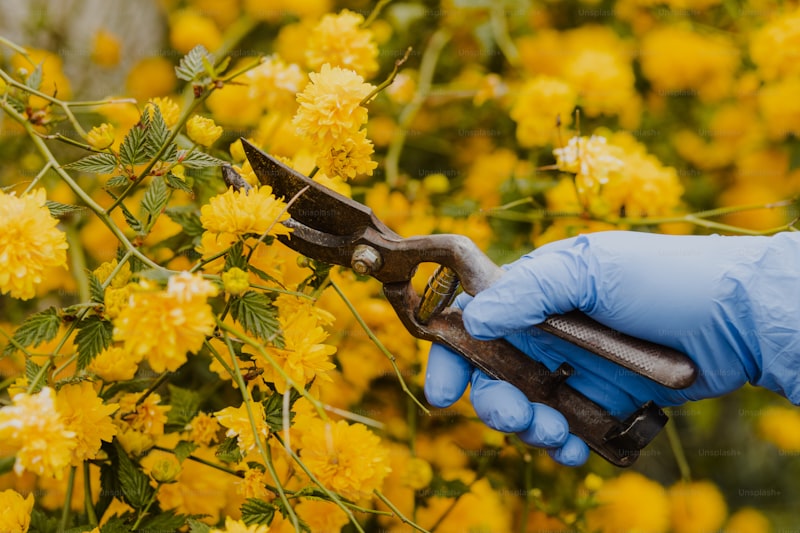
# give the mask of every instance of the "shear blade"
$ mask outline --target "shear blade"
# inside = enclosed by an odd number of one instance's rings
[[[316,182],[283,164],[242,138],[242,146],[249,162],[260,183],[271,186],[275,197],[283,197],[284,201],[292,202],[288,210],[292,218],[306,226],[328,234],[342,236],[362,233],[368,226],[389,237],[398,236],[373,215],[371,209]]]

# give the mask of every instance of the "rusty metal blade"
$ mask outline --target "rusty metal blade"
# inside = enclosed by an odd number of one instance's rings
[[[288,211],[292,218],[306,226],[329,234],[341,236],[361,233],[369,226],[390,239],[400,237],[374,216],[371,209],[320,184],[283,164],[250,143],[246,139],[241,139],[245,154],[261,184],[271,186],[276,197],[283,197],[285,201],[294,200]]]

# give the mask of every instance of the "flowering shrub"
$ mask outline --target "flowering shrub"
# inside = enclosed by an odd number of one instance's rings
[[[229,0],[163,1],[168,40],[159,51],[132,51],[119,27],[100,27],[82,54],[38,48],[0,36],[0,384],[0,531],[151,531],[232,532],[438,531],[763,532],[791,522],[797,475],[786,467],[800,448],[800,418],[775,397],[752,389],[672,410],[673,422],[633,469],[623,473],[594,458],[582,469],[559,468],[543,453],[480,424],[466,399],[445,410],[431,410],[420,400],[428,345],[409,336],[373,280],[299,256],[275,241],[291,232],[284,223],[292,198],[278,198],[255,177],[238,138],[246,138],[312,179],[364,203],[401,236],[446,232],[468,235],[500,264],[540,244],[582,233],[612,229],[685,233],[769,234],[796,228],[800,68],[796,59],[800,14],[796,7],[767,1],[732,5],[713,0],[523,2],[519,1],[364,2]],[[79,56],[93,62],[87,78],[117,69],[125,76],[100,99],[87,100],[65,71]]]

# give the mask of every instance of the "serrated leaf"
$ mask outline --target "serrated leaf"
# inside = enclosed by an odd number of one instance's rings
[[[222,441],[215,452],[215,456],[225,463],[238,463],[242,458],[242,454],[238,445],[238,441],[236,437],[228,437]]]
[[[459,479],[446,480],[436,475],[432,481],[429,488],[424,490],[431,495],[446,498],[458,498],[470,492],[469,486]]]
[[[104,462],[100,466],[100,490],[96,505],[96,511],[99,516],[103,516],[106,510],[118,494],[121,494],[121,490],[115,464],[117,464],[116,457],[117,449],[109,443],[104,443],[101,448],[114,460],[110,462]]]
[[[228,252],[225,257],[225,270],[228,270],[232,268],[238,268],[247,271],[248,267],[247,259],[243,253],[243,244],[241,241],[237,241],[230,247]]]
[[[226,164],[226,162],[204,152],[198,151],[179,150],[177,154],[177,158],[185,168],[203,168],[221,166]]]
[[[152,159],[166,142],[170,135],[170,131],[165,122],[162,114],[158,106],[152,106],[153,113],[147,125],[147,133],[146,147],[148,159]],[[165,154],[160,158],[163,160]]]
[[[284,413],[284,403],[283,394],[273,393],[262,401],[265,412],[265,420],[270,429],[276,432],[283,431]],[[301,396],[295,389],[291,389],[289,401],[289,417],[290,423],[296,413],[291,410],[294,404]]]
[[[124,204],[120,203],[119,206],[123,214],[124,219],[131,229],[138,233],[142,232],[144,227],[142,223],[136,218]]]
[[[173,451],[175,456],[178,460],[180,464],[193,453],[198,447],[198,445],[192,442],[188,441],[180,441],[175,447]]]
[[[118,163],[116,155],[108,153],[98,153],[83,158],[63,166],[64,168],[91,173],[102,174],[108,174],[112,173],[117,169]]]
[[[145,129],[135,126],[129,130],[123,141],[119,153],[121,163],[129,167],[144,163],[148,161],[147,150],[147,137]]]
[[[25,374],[26,378],[29,383],[33,383],[36,379],[38,375],[41,370],[41,366],[32,361],[30,358],[26,358],[25,363]],[[30,392],[35,393],[40,391],[42,387],[41,380],[39,380],[38,385]]]
[[[209,61],[213,64],[213,57],[203,45],[197,45],[182,58],[175,70],[178,78],[187,81],[193,81],[199,78],[205,73],[204,60]]]
[[[100,533],[131,533],[132,522],[128,519],[134,518],[133,514],[127,513],[121,516],[114,516],[107,521],[100,529]]]
[[[127,186],[130,182],[129,178],[123,175],[118,175],[110,178],[106,181],[105,186],[106,187],[114,188]]]
[[[173,511],[164,511],[150,519],[143,522],[139,531],[148,532],[158,532],[177,531],[187,523],[187,515],[177,514]]]
[[[50,517],[48,516],[38,508],[33,508],[30,517],[29,529],[28,531],[40,533],[56,533],[59,528],[59,521],[57,517]]]
[[[189,526],[189,533],[211,533],[211,527],[204,523],[191,518],[186,521]]]
[[[183,229],[183,233],[193,237],[202,235],[205,231],[198,215],[192,207],[179,206],[177,207],[170,207],[165,210],[165,214],[172,220],[180,225]]]
[[[170,172],[165,175],[166,183],[169,187],[175,189],[180,190],[187,193],[193,193],[192,189],[187,182],[183,179],[177,176],[171,172]]]
[[[55,218],[59,218],[77,211],[82,211],[86,209],[85,207],[67,204],[62,203],[48,200],[46,204],[51,216]]]
[[[145,192],[141,205],[145,212],[153,218],[158,216],[166,206],[169,199],[168,189],[163,179],[155,175],[150,185]]]
[[[128,457],[123,449],[118,445],[119,480],[122,493],[126,502],[137,510],[141,510],[147,505],[151,498],[154,490],[149,483],[149,477],[136,466]]]
[[[201,402],[201,398],[199,394],[193,391],[172,385],[169,385],[169,403],[171,407],[167,414],[167,424],[178,427],[182,429],[196,416]]]
[[[277,309],[272,303],[271,299],[261,292],[249,291],[232,300],[231,311],[233,318],[241,324],[246,331],[264,340],[274,340],[280,337],[280,328]]]
[[[42,63],[38,63],[34,69],[28,76],[25,80],[25,85],[30,88],[34,90],[39,90],[43,79],[43,72]]]
[[[89,284],[89,288],[90,298],[92,302],[103,304],[104,302],[105,290],[103,287],[102,283],[97,276],[96,276],[91,272],[87,272],[87,276]]]
[[[242,521],[248,525],[259,524],[267,525],[271,524],[276,510],[275,506],[262,500],[253,498],[248,498],[240,508],[242,515]]]
[[[42,311],[29,316],[17,329],[14,333],[12,337],[16,344],[25,347],[31,346],[35,347],[44,342],[50,341],[57,335],[61,322],[61,320],[55,307],[50,307]],[[5,347],[3,356],[13,354],[16,350],[14,343],[10,342]]]
[[[96,316],[90,316],[82,320],[78,325],[78,332],[75,338],[78,353],[77,366],[80,371],[89,366],[94,359],[105,349],[111,344],[113,331],[113,326],[111,322],[100,318]]]

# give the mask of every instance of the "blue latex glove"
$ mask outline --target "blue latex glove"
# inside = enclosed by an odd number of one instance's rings
[[[800,233],[784,233],[768,237],[675,236],[616,231],[592,234],[545,245],[508,266],[501,280],[475,297],[459,296],[466,331],[480,339],[504,338],[554,371],[565,360],[577,371],[567,382],[619,418],[624,418],[649,399],[663,407],[725,394],[748,382],[773,390],[800,405]],[[478,415],[487,425],[501,431],[518,433],[524,442],[548,449],[553,458],[566,465],[579,465],[587,460],[589,451],[584,442],[569,433],[565,418],[552,408],[529,402],[517,388],[489,377],[446,348],[435,344],[430,353],[425,382],[425,394],[432,406],[445,407],[457,401],[471,382],[471,400]],[[529,329],[550,315],[563,313],[577,308],[602,323],[627,334],[680,350],[696,361],[700,371],[696,382],[684,391],[666,388],[553,336]]]

